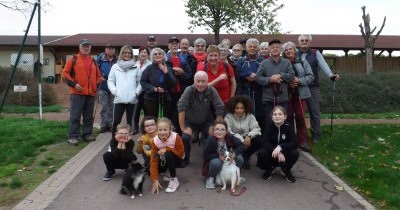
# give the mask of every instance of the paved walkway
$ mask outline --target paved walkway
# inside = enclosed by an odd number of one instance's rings
[[[305,210],[338,209],[376,209],[320,164],[310,155],[306,153],[302,153],[298,162],[293,169],[293,173],[297,178],[296,183],[289,183],[278,173],[273,176],[272,180],[266,181],[261,179],[262,171],[255,167],[255,156],[252,160],[252,168],[248,170],[242,170],[242,175],[248,181],[242,185],[248,188],[242,196],[236,197],[231,196],[227,191],[219,193],[214,190],[208,190],[204,188],[204,181],[200,174],[201,155],[200,148],[197,144],[192,144],[193,156],[192,164],[188,167],[177,171],[181,185],[176,193],[170,194],[163,192],[158,195],[150,194],[150,181],[147,177],[144,187],[144,196],[133,199],[118,193],[120,187],[123,171],[118,171],[111,181],[105,182],[100,180],[106,171],[102,159],[102,154],[106,150],[110,137],[110,132],[98,136],[96,141],[91,143],[37,188],[14,208],[18,210],[37,209],[77,210],[98,209],[174,209],[182,210],[199,209],[245,209],[250,210],[269,209],[290,210],[288,209]],[[336,184],[344,186],[345,191],[339,191],[334,188]],[[165,188],[167,183],[162,183]]]

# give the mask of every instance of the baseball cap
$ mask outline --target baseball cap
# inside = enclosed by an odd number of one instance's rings
[[[88,39],[84,38],[86,39],[82,39],[80,43],[80,45],[91,45]]]
[[[148,37],[148,41],[153,40],[155,41],[155,39],[156,41],[155,36],[151,35],[149,36]]]
[[[178,42],[179,44],[180,40],[176,37],[171,37],[170,39],[169,37],[168,43],[170,43],[174,41]]]

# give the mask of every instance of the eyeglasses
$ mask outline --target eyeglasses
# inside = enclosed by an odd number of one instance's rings
[[[118,133],[118,135],[122,136],[129,135],[129,133]]]
[[[233,51],[240,51],[240,49],[233,49]]]
[[[153,53],[154,56],[162,55],[162,53]]]
[[[202,48],[206,46],[204,45],[195,45],[195,47],[200,48]]]
[[[301,39],[300,42],[309,42],[311,40],[307,39]]]
[[[145,125],[143,126],[145,127],[155,126],[157,124],[154,123]]]
[[[127,54],[131,55],[132,53],[128,51],[124,52],[123,53],[123,54]]]
[[[224,128],[214,128],[215,131],[226,131],[226,129]]]

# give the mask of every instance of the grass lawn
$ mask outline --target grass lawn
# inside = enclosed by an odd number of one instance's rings
[[[390,124],[382,125],[335,125],[333,139],[330,143],[328,135],[318,143],[313,146],[313,155],[323,164],[336,174],[380,209],[400,209],[400,125]],[[323,133],[328,134],[330,126],[323,126]]]
[[[68,131],[68,122],[42,121],[29,118],[0,118],[0,189],[0,209],[9,209],[26,196],[74,155],[87,145],[84,141],[76,147],[71,146],[67,144],[66,139]]]
[[[2,113],[19,113],[23,114],[30,113],[38,113],[39,111],[39,107],[37,106],[29,106],[11,105],[5,105],[3,108]],[[43,106],[43,112],[60,112],[66,108],[60,105],[52,105],[50,106]]]
[[[399,112],[395,112],[379,113],[372,113],[352,114],[338,114],[334,113],[333,118],[336,119],[399,119],[400,117],[400,110]],[[329,113],[322,113],[321,115],[321,119],[329,119],[331,118],[331,114]],[[307,117],[309,117],[308,113],[306,113]]]

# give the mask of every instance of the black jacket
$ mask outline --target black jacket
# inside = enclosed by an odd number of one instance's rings
[[[204,149],[203,153],[203,157],[206,162],[207,162],[215,158],[219,158],[218,145],[218,143],[215,137],[211,136],[209,136],[207,140],[207,143]],[[237,138],[232,135],[228,134],[227,134],[225,138],[226,143],[227,147],[228,150],[232,148],[235,153],[235,155],[240,155],[245,151],[245,147],[243,143]]]
[[[162,87],[164,90],[163,97],[164,95],[164,100],[169,101],[171,100],[170,90],[174,87],[175,87],[177,81],[176,80],[175,76],[174,76],[172,68],[168,68],[168,73],[164,74],[161,70],[156,63],[153,63],[147,67],[146,68],[142,73],[140,81],[140,83],[144,92],[144,99],[146,100],[150,100],[157,101],[159,96],[159,93],[155,92],[154,89],[156,87]]]
[[[112,138],[111,143],[110,141],[111,152],[114,156],[114,157],[118,159],[133,160],[137,160],[137,158],[133,151],[134,145],[135,145],[135,141],[133,140],[128,141],[126,144],[126,149],[122,150],[117,148],[118,142],[116,139]]]
[[[285,123],[278,128],[278,126],[277,128],[273,122],[267,130],[263,137],[262,146],[264,148],[268,150],[268,151],[272,151],[277,147],[275,146],[280,145],[284,153],[297,148],[298,146],[295,133],[288,123]]]

